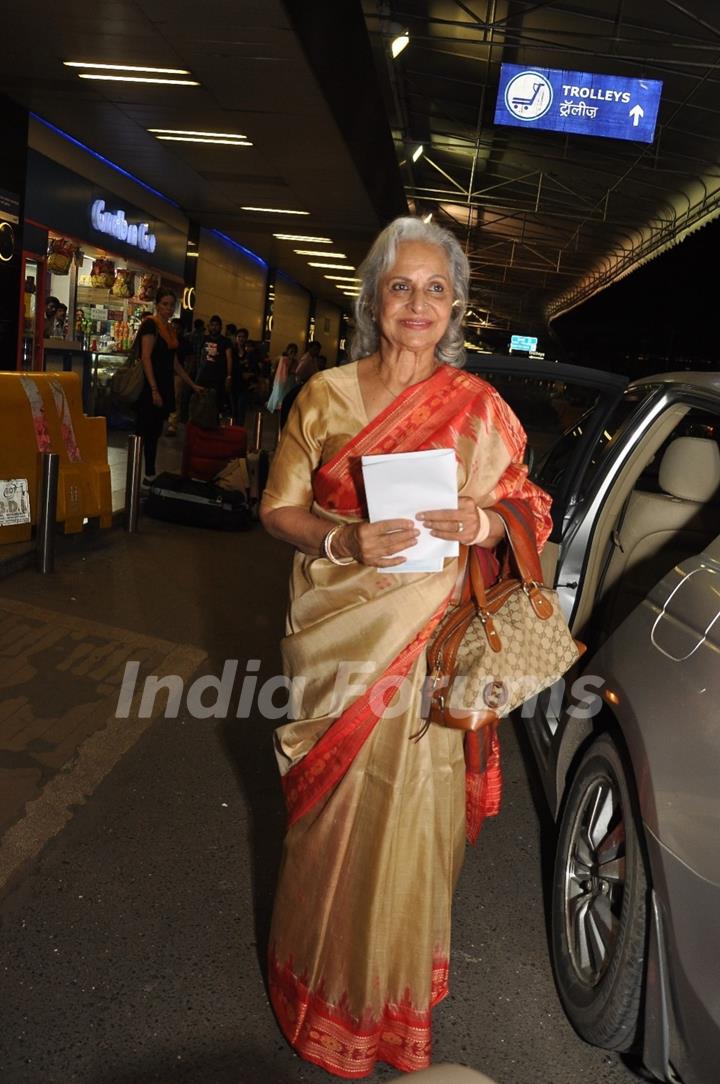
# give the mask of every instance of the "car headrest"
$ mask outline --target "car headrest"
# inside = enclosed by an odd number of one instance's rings
[[[720,450],[717,443],[710,439],[695,437],[678,437],[667,447],[660,465],[658,482],[662,490],[671,495],[682,499],[704,503],[711,501],[717,494],[720,484]]]

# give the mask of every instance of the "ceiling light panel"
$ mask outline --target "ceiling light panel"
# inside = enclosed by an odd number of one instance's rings
[[[346,253],[338,252],[333,252],[335,251],[328,252],[300,249],[293,249],[296,254],[308,256],[316,256],[326,258],[347,259]]]
[[[166,68],[99,63],[87,62],[67,61],[62,63],[67,67],[109,71],[119,71],[139,73],[148,73],[174,75],[190,75],[191,71],[184,69]]]
[[[195,136],[167,135],[157,135],[156,138],[161,141],[170,141],[205,144],[222,145],[240,147],[250,147],[254,145],[250,141],[235,139],[214,138]]]
[[[355,270],[354,265],[328,263],[308,261],[309,266],[313,267],[339,270]]]
[[[241,210],[248,212],[252,212],[274,214],[298,215],[305,216],[309,216],[310,212],[302,210],[252,206],[242,206]]]
[[[335,274],[330,274],[323,277],[329,280],[334,280],[349,283],[360,283],[363,281],[357,277],[347,276]]]
[[[246,134],[217,132],[196,130],[184,130],[152,128],[147,130],[154,134],[176,135],[231,139],[244,140],[248,138]]]
[[[291,235],[283,233],[274,233],[273,236],[278,239],[290,241],[320,244],[333,244],[332,240],[328,238],[299,235]]]
[[[114,75],[91,72],[79,72],[79,78],[91,80],[112,81],[119,81],[135,83],[167,84],[191,86],[199,86],[200,82],[193,80],[153,77],[134,76],[126,75]]]

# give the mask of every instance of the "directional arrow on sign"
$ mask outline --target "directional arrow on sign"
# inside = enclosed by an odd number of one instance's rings
[[[629,114],[633,119],[633,126],[636,127],[639,125],[640,120],[644,115],[644,111],[640,105],[636,104],[629,112]]]

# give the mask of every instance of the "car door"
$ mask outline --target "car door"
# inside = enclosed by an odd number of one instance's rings
[[[680,434],[695,432],[696,418],[701,418],[703,435],[716,440],[720,427],[720,398],[699,388],[660,377],[657,381],[629,387],[608,420],[606,432],[593,453],[579,487],[575,506],[563,536],[556,583],[562,607],[576,636],[588,643],[589,650],[571,681],[596,673],[593,654],[622,617],[617,615],[617,598],[625,602],[629,586],[616,583],[615,609],[608,605],[614,598],[609,594],[596,607],[614,549],[622,550],[623,524],[629,522],[628,504],[645,469],[662,458],[661,453]],[[556,808],[565,768],[587,729],[586,723],[568,717],[569,696],[565,684],[559,683],[536,701],[531,714],[526,713],[528,732],[551,808]],[[656,496],[670,508],[680,508],[684,502],[658,488]],[[639,569],[624,574],[634,583],[642,578]],[[695,529],[701,527],[696,517],[692,519]],[[646,570],[653,567],[653,561],[646,561]],[[707,518],[715,522],[709,506]]]
[[[470,354],[464,368],[490,382],[509,404],[525,429],[528,439],[526,458],[530,478],[552,496],[553,531],[542,555],[544,582],[553,583],[562,540],[576,503],[582,480],[607,428],[607,422],[620,401],[628,379],[619,374],[547,361],[494,355]]]

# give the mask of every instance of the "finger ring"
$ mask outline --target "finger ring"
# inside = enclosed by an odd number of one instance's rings
[[[462,533],[464,529],[464,525],[462,522],[458,522],[458,524],[457,529],[458,533]]]

